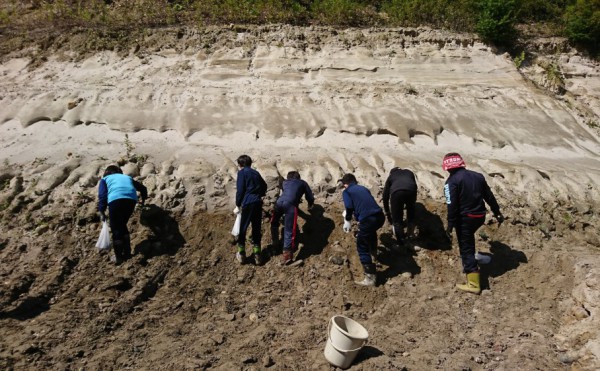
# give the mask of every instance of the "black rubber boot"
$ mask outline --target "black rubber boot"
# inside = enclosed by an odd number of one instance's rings
[[[128,234],[126,235],[124,235],[123,244],[123,251],[122,256],[124,260],[127,260],[131,258],[132,256],[131,248],[130,235]]]
[[[120,265],[123,261],[124,260],[123,253],[125,242],[126,241],[120,240],[113,240],[114,258],[114,260],[113,260],[116,265]]]

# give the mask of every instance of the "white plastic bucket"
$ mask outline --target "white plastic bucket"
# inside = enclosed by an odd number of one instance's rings
[[[328,325],[328,338],[324,352],[326,359],[333,365],[340,368],[345,369],[349,367],[362,347],[367,343],[368,337],[368,331],[361,325],[357,322],[347,317],[338,315],[331,318]]]

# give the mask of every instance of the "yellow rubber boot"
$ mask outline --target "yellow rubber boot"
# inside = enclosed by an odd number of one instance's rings
[[[460,290],[471,293],[475,294],[479,294],[481,293],[480,282],[480,273],[478,272],[474,272],[472,273],[468,273],[467,276],[467,283],[465,284],[457,284],[456,287]]]

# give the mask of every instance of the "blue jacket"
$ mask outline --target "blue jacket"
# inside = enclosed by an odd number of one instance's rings
[[[127,175],[117,173],[115,174],[108,175],[102,178],[99,183],[98,196],[98,210],[103,213],[106,209],[108,204],[119,199],[130,199],[137,201],[137,190],[141,193],[142,200],[147,199],[147,188]]]
[[[305,196],[309,206],[314,205],[314,196],[307,182],[301,179],[292,179],[288,180],[284,180],[282,185],[283,191],[281,195],[277,201],[277,203],[287,203],[292,204],[297,207],[301,200],[302,196],[306,195]]]
[[[342,194],[344,203],[346,210],[346,220],[351,221],[352,213],[359,222],[365,218],[383,212],[381,208],[376,202],[369,190],[365,187],[351,182]]]
[[[260,202],[266,193],[267,185],[259,172],[249,167],[244,167],[238,171],[236,184],[237,188],[236,193],[236,206],[243,207],[252,203]]]
[[[459,168],[451,173],[445,184],[444,189],[448,212],[447,220],[449,229],[454,228],[456,224],[461,216],[474,217],[485,217],[486,209],[484,201],[488,204],[495,216],[500,213],[499,206],[483,175],[479,173],[462,168]]]

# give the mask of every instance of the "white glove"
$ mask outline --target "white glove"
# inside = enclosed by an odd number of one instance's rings
[[[351,228],[351,222],[346,220],[344,220],[343,230],[347,233],[350,232]]]
[[[238,207],[236,206],[234,210],[233,209],[233,213],[237,215],[238,213],[239,215],[239,211],[240,211]]]

